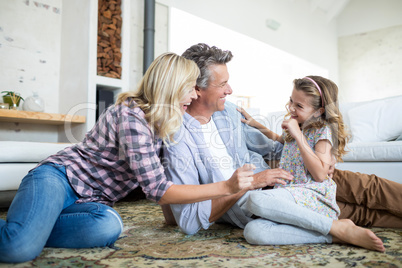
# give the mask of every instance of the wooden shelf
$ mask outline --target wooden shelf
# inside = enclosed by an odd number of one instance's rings
[[[22,123],[43,124],[58,125],[62,125],[66,123],[86,123],[86,116],[59,114],[46,113],[38,112],[22,111],[18,110],[14,110],[0,109],[0,122],[15,122]]]

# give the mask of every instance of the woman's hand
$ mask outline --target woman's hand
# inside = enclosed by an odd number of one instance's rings
[[[291,136],[295,139],[301,137],[302,133],[299,126],[298,122],[294,119],[285,119],[282,124],[282,128],[288,131]]]
[[[252,171],[256,168],[254,165],[250,164],[245,164],[245,165],[237,169],[229,180],[225,181],[227,187],[228,187],[230,194],[234,194],[241,191],[242,190],[250,188],[252,185],[254,172]]]

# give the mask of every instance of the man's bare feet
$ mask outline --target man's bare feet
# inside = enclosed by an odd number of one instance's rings
[[[347,219],[343,219],[341,220],[334,220],[331,228],[330,233],[333,237],[333,243],[346,243],[351,244],[372,250],[383,252],[386,250],[381,239],[376,236],[373,232],[367,229],[356,226],[351,220]]]

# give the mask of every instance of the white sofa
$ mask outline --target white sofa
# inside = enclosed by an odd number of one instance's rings
[[[0,207],[5,207],[10,204],[24,176],[42,160],[51,155],[57,152],[72,144],[64,143],[53,143],[31,142],[9,141],[0,141]]]
[[[341,103],[340,109],[348,129],[352,133],[352,138],[346,148],[349,152],[343,158],[344,162],[336,164],[336,168],[340,169],[369,174],[373,174],[402,184],[402,95],[388,98],[365,102]],[[284,110],[278,112],[270,113],[265,120],[260,121],[270,128],[278,134],[282,133],[281,124],[286,113]]]

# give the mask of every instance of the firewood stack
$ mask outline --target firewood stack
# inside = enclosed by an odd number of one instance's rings
[[[98,0],[98,21],[97,54],[97,75],[120,79],[122,70],[121,63],[122,54],[121,53],[121,30],[122,26],[121,7],[121,0]]]

